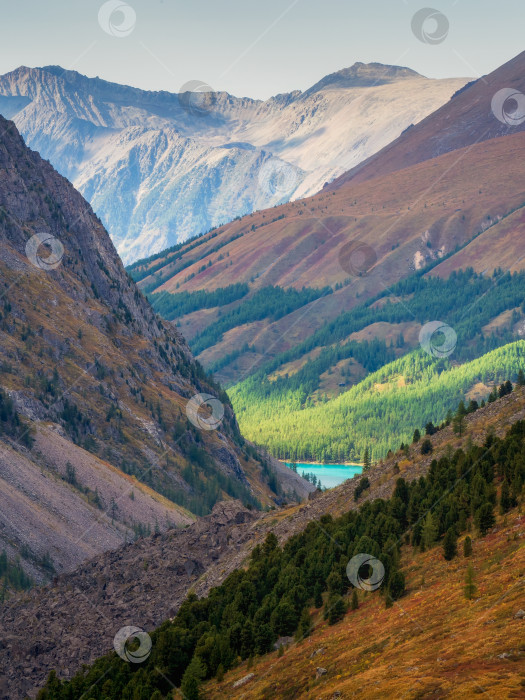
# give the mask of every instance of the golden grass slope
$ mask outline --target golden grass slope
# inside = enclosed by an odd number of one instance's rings
[[[226,675],[222,683],[212,682],[205,687],[206,699],[217,700],[227,697],[248,700],[275,700],[348,698],[355,697],[373,700],[380,698],[472,698],[477,696],[495,698],[525,698],[524,666],[525,654],[524,632],[525,620],[515,616],[524,606],[525,578],[525,517],[515,510],[498,519],[495,529],[483,539],[473,539],[473,555],[467,559],[461,554],[450,562],[444,561],[441,546],[422,554],[410,548],[401,561],[407,584],[407,594],[388,610],[378,593],[359,593],[360,604],[357,610],[348,612],[343,621],[331,627],[323,621],[320,611],[311,610],[316,626],[312,636],[289,647],[280,659],[276,652],[256,660],[251,669],[246,662]],[[464,578],[469,562],[473,568],[477,591],[471,602],[464,597]],[[254,679],[235,689],[234,683],[252,673]],[[317,667],[325,668],[327,673],[318,678]],[[312,658],[312,653],[323,650]]]

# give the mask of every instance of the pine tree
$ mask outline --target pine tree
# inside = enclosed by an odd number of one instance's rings
[[[206,674],[206,670],[200,658],[195,655],[184,673],[181,684],[181,689],[184,696],[185,700],[201,700],[200,685]]]
[[[509,484],[508,484],[507,480],[504,480],[502,485],[500,499],[500,514],[504,514],[508,512],[511,508],[513,504],[513,500],[511,497]]]
[[[414,431],[413,438],[413,443],[418,443],[421,437],[421,434],[419,429],[417,429]]]
[[[485,536],[489,530],[493,527],[495,523],[495,519],[493,511],[493,507],[491,503],[487,502],[482,505],[476,512],[475,518],[476,524],[481,536]]]
[[[433,515],[431,511],[429,511],[426,516],[423,526],[421,540],[424,549],[427,549],[433,545],[437,539],[438,533],[438,528]]]
[[[270,651],[275,637],[274,633],[270,624],[264,623],[265,624],[259,625],[255,633],[255,653],[262,655]]]
[[[517,384],[519,387],[525,386],[525,374],[522,368],[521,367],[518,373]]]
[[[253,651],[254,644],[252,623],[249,619],[244,625],[242,630],[241,637],[241,654],[242,658],[248,658]]]
[[[343,619],[346,612],[346,606],[344,601],[341,596],[334,596],[329,599],[327,605],[327,609],[325,613],[325,618],[326,616],[330,625],[336,624],[338,622]]]
[[[421,446],[421,454],[424,455],[430,454],[433,452],[433,448],[432,443],[427,437],[423,442]]]
[[[444,558],[449,561],[455,557],[457,553],[457,538],[455,530],[452,526],[447,531],[444,538],[443,542]]]
[[[312,629],[311,620],[308,608],[304,608],[301,615],[297,632],[297,639],[303,639],[310,636]]]
[[[354,588],[352,596],[351,605],[351,610],[357,610],[359,606],[359,602],[357,592],[358,591]]]
[[[473,569],[471,564],[469,564],[466,574],[465,579],[465,583],[464,592],[466,600],[471,600],[476,592],[476,587],[474,581],[474,574]]]
[[[319,581],[317,582],[314,587],[314,604],[317,609],[321,608],[323,605],[323,598],[322,596],[323,588]]]
[[[459,405],[456,413],[453,419],[453,427],[454,433],[461,437],[463,435],[465,428],[465,417],[467,414],[467,410],[463,401],[461,401]]]
[[[396,571],[392,573],[390,578],[387,595],[392,601],[399,599],[404,594],[405,590],[405,578],[404,574],[400,571]]]
[[[364,453],[363,460],[363,470],[364,472],[368,471],[371,467],[371,463],[370,452],[368,446],[367,446]]]
[[[471,537],[467,535],[463,543],[463,553],[465,557],[467,557],[471,556],[472,552],[472,542]]]

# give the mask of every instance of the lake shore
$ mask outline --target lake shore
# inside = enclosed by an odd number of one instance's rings
[[[291,469],[291,463],[295,464],[297,473],[306,475],[312,481],[312,474],[316,480],[312,483],[320,483],[322,487],[332,488],[355,476],[363,473],[363,465],[357,464],[327,464],[311,462],[282,462],[286,467]]]
[[[298,461],[294,463],[302,466],[333,467],[358,467],[363,468],[364,464],[362,463],[323,463]],[[278,460],[284,465],[289,467],[294,462],[289,460]]]

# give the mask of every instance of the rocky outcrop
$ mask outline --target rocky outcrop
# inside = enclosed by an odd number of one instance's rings
[[[5,700],[34,693],[54,667],[61,676],[68,677],[80,667],[112,649],[114,636],[122,626],[133,625],[150,632],[163,621],[174,615],[192,585],[203,577],[212,564],[238,551],[249,538],[249,525],[255,518],[255,512],[246,510],[239,502],[218,502],[210,515],[183,530],[173,530],[143,539],[91,560],[72,573],[57,577],[52,584],[13,598],[0,607],[0,670],[0,699]]]

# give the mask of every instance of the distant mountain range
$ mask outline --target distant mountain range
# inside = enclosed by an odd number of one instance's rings
[[[148,92],[87,77],[57,66],[19,69],[0,77],[0,114],[14,120],[29,146],[37,150],[82,192],[108,229],[122,259],[128,263],[251,212],[319,192],[324,185],[386,146],[406,129],[437,109],[465,84],[466,79],[431,80],[403,67],[359,63],[326,77],[304,92],[296,91],[263,101],[234,97],[226,93],[187,92],[181,95],[164,92]]]
[[[370,415],[365,377],[419,347],[419,333],[426,322],[442,320],[456,327],[459,340],[455,358],[468,362],[503,344],[523,338],[525,327],[522,302],[523,276],[504,275],[525,270],[525,118],[506,124],[494,111],[494,97],[505,89],[517,94],[525,92],[525,53],[462,90],[448,103],[402,134],[398,139],[312,197],[253,214],[131,266],[129,271],[165,317],[177,323],[202,363],[227,384],[242,427],[251,438],[267,445],[271,431],[284,430],[286,439],[271,441],[275,452],[288,457],[325,459],[357,458],[362,452],[367,429],[352,442],[347,432],[335,454],[335,434],[299,434],[308,410],[333,400],[363,382],[363,416]],[[380,456],[390,447],[388,432],[372,438]],[[472,267],[477,275],[451,278],[451,274]],[[406,382],[419,373],[401,371]],[[271,430],[264,428],[266,417],[274,424]],[[328,426],[331,407],[326,403],[326,417]],[[388,377],[398,365],[384,371]]]

